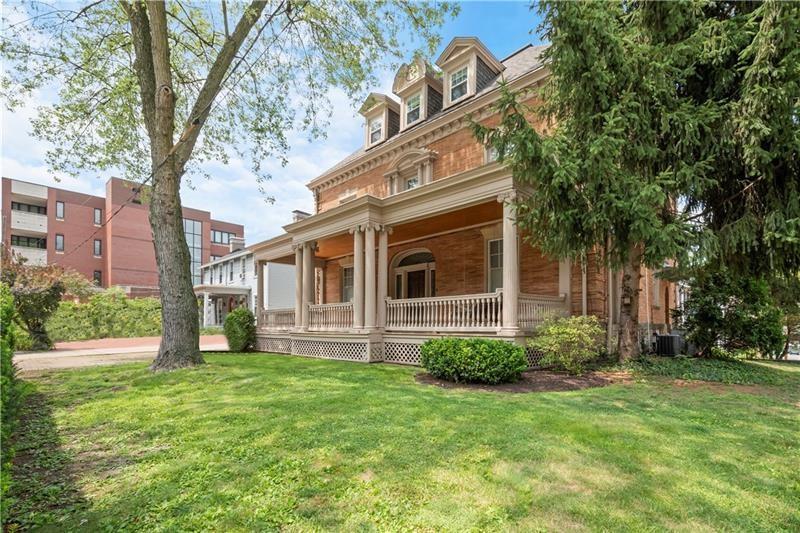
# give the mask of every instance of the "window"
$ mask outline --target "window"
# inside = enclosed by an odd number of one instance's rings
[[[223,280],[223,269],[222,265],[218,265],[220,266],[216,267],[218,272],[218,283],[221,284]]]
[[[234,263],[236,262],[232,262],[228,265],[229,275],[229,280],[232,281],[234,277]]]
[[[60,234],[56,234],[55,237],[55,250],[59,252],[63,252],[64,250],[65,243],[64,242],[64,235]]]
[[[64,202],[60,201],[56,201],[56,218],[60,220],[63,220],[65,216],[65,207]]]
[[[190,219],[183,219],[184,225],[184,231],[186,240],[190,253],[190,261],[193,284],[200,284],[200,268],[202,261],[202,222]]]
[[[490,163],[498,160],[498,151],[494,146],[490,146],[485,148],[485,163]]]
[[[14,210],[27,212],[39,214],[44,215],[46,214],[46,207],[11,201],[11,209]]]
[[[466,66],[451,74],[450,79],[450,101],[453,102],[464,96],[467,92],[468,67]]]
[[[102,255],[102,241],[99,239],[95,239],[94,242],[94,256],[99,257]]]
[[[406,103],[406,125],[412,124],[420,119],[420,106],[421,98],[420,93],[408,99]]]
[[[11,235],[11,246],[17,246],[31,248],[46,249],[46,239],[26,236]]]
[[[211,255],[210,258],[210,259],[212,262],[217,260],[221,258],[222,256]]]
[[[382,137],[383,117],[372,119],[369,123],[369,136],[370,144],[374,144],[380,141]]]
[[[409,178],[405,181],[405,185],[404,190],[408,190],[416,188],[419,184],[419,180],[418,176],[414,176],[414,177]]]
[[[488,291],[492,292],[503,286],[503,243],[502,239],[498,239],[488,241]]]
[[[101,285],[102,283],[102,272],[99,270],[95,270],[93,273],[93,280],[96,285]]]
[[[241,261],[241,265],[240,272],[242,278],[244,277],[246,269],[246,258],[243,257],[240,261]]]
[[[236,237],[236,233],[227,232],[216,230],[211,230],[211,242],[218,244],[224,244],[226,245],[230,243],[230,237]]]
[[[344,267],[342,271],[342,302],[350,302],[353,300],[354,292],[354,271],[353,267]]]
[[[102,209],[98,208],[94,208],[94,224],[97,225],[101,225],[102,223]]]

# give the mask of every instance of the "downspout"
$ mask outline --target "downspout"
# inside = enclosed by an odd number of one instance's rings
[[[587,269],[586,262],[585,258],[582,258],[581,265],[581,282],[582,298],[581,302],[582,308],[582,315],[586,316],[588,312],[587,287]]]
[[[652,309],[650,303],[650,284],[648,280],[648,269],[645,269],[645,300],[647,312],[646,314],[647,318],[647,345],[648,347],[651,339]]]

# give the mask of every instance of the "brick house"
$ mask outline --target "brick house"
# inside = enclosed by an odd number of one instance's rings
[[[585,265],[552,260],[527,243],[516,226],[512,200],[526,191],[471,133],[468,116],[490,124],[498,119],[491,106],[499,96],[498,81],[505,78],[512,90],[534,88],[550,74],[540,59],[543,46],[527,46],[500,61],[477,38],[456,38],[447,46],[433,67],[420,59],[400,67],[393,84],[394,97],[372,92],[359,111],[365,120],[364,146],[308,184],[316,203],[316,214],[284,226],[285,234],[251,247],[258,263],[281,262],[295,264],[295,309],[258,310],[258,348],[265,351],[354,360],[418,364],[420,344],[429,338],[447,335],[497,337],[522,343],[546,316],[592,314],[604,320],[613,332],[620,308],[620,272],[610,272],[590,256]],[[669,310],[675,306],[674,287],[647,272],[643,278],[639,313],[644,332],[669,328]],[[528,353],[533,365],[538,354]]]

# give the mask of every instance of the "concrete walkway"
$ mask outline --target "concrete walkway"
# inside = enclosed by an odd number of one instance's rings
[[[140,337],[138,338],[125,338],[103,339],[57,343],[54,350],[42,352],[20,352],[14,355],[14,361],[22,374],[47,370],[76,368],[151,360],[156,356],[161,337]],[[228,347],[224,335],[200,336],[200,349],[204,351],[226,351]]]

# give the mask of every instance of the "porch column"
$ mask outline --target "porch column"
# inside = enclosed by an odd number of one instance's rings
[[[257,261],[257,287],[255,301],[255,307],[256,317],[258,318],[260,311],[265,308],[265,294],[264,290],[265,284],[265,279],[266,263],[262,261]]]
[[[302,306],[303,296],[303,246],[299,244],[294,245],[295,255],[295,327],[299,329],[302,325],[303,305]]]
[[[376,264],[375,227],[371,224],[367,224],[365,231],[365,267],[364,271],[365,285],[364,327],[372,329],[376,326]]]
[[[354,280],[353,313],[353,328],[363,328],[364,324],[364,244],[363,235],[361,227],[357,227],[353,230],[354,240],[354,255],[353,268]]]
[[[207,327],[211,325],[209,322],[210,302],[210,297],[208,292],[203,292],[203,327]]]
[[[387,226],[382,226],[379,234],[378,257],[377,296],[377,326],[383,329],[386,325],[386,301],[388,286],[388,236],[391,230]]]
[[[303,252],[303,261],[302,298],[302,328],[306,330],[309,326],[310,310],[309,306],[313,304],[314,290],[314,259],[316,244],[314,241],[304,243]]]
[[[507,334],[513,334],[519,332],[518,320],[519,270],[518,243],[516,227],[516,211],[514,207],[515,194],[511,192],[500,196],[499,200],[503,203],[503,293],[502,316],[502,331]]]

